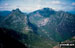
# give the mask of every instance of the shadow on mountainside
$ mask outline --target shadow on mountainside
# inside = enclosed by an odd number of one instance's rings
[[[11,32],[15,33],[15,31],[14,30],[10,30],[5,28],[0,28],[0,48],[28,48],[26,46],[13,37],[12,38],[10,33],[13,33]],[[19,35],[15,34],[15,35],[19,37]]]

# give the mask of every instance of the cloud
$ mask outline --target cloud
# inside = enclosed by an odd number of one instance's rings
[[[72,5],[75,5],[75,2],[73,2]]]
[[[69,10],[74,10],[75,8],[75,7],[70,7]]]
[[[54,4],[60,4],[62,2],[58,1],[52,1],[49,3]]]
[[[38,4],[39,5],[34,6],[36,5],[32,6],[16,6],[13,8],[18,8],[22,11],[26,11],[30,12],[31,10],[31,12],[36,10],[39,9],[40,9],[40,5]]]
[[[0,8],[4,8],[2,7],[0,6]]]
[[[55,5],[66,4],[60,1],[49,1],[51,2],[46,2],[46,4],[51,4]]]
[[[71,7],[63,7],[62,10],[67,11],[72,11],[73,10],[74,12],[75,8],[75,7],[69,6]]]
[[[6,3],[3,5],[7,6],[10,4]]]

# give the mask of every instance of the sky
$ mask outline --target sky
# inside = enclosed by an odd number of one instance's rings
[[[22,11],[25,12],[29,12],[33,11],[44,8],[46,7],[51,8],[55,10],[59,10],[68,11],[74,11],[75,9],[75,0],[0,0],[0,11],[9,10],[10,11],[14,9],[18,8]]]

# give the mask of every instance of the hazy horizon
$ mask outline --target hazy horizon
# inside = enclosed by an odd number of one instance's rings
[[[9,10],[10,11],[14,9],[18,8],[23,12],[30,12],[40,9],[47,7],[51,8],[55,10],[69,11],[74,11],[75,7],[75,1],[73,0],[0,0],[0,11]]]
[[[12,11],[18,9],[22,12],[25,13],[29,13],[33,12],[37,10],[41,10],[39,9],[37,9],[32,11],[28,11],[24,10],[23,12],[20,8],[15,8],[17,9],[7,10],[0,10],[1,11]],[[68,11],[60,10],[56,10],[52,8],[50,9],[53,9],[55,11],[62,11],[67,12],[73,14],[75,14],[75,11]],[[46,8],[50,8],[48,7],[43,7]],[[42,7],[41,9],[43,9]]]

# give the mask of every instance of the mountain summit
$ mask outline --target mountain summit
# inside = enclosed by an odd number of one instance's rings
[[[51,8],[44,8],[41,10],[50,11],[55,11]]]
[[[22,13],[18,7],[16,10],[12,10],[12,13],[10,14],[18,14]]]
[[[41,15],[45,17],[49,17],[51,15],[55,13],[55,11],[53,9],[49,8],[43,8],[43,9],[38,11]]]
[[[31,15],[38,14],[44,17],[48,17],[53,14],[55,14],[56,11],[52,10],[54,9],[48,8],[42,8],[44,9],[40,9],[35,11],[29,14]]]

